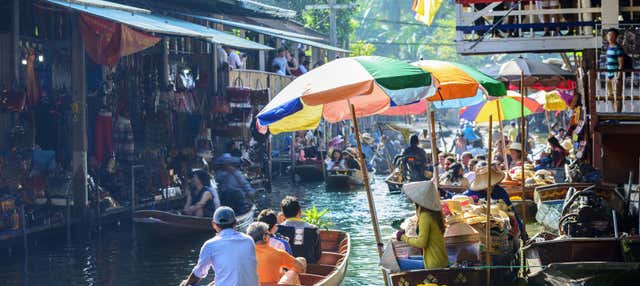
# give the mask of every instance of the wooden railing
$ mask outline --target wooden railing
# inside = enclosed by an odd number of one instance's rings
[[[232,86],[237,84],[241,84],[245,87],[256,89],[270,89],[270,99],[277,95],[281,90],[291,82],[294,78],[287,76],[283,76],[278,74],[255,70],[231,70],[229,73],[229,85]]]
[[[617,103],[622,106],[622,113],[640,113],[640,70],[636,69],[624,70],[624,72],[610,71],[604,69],[598,71],[591,80],[595,80],[595,88],[596,112],[601,113],[615,113]],[[616,88],[621,88],[620,96],[612,96]],[[609,79],[610,72],[614,77]],[[610,80],[612,84],[607,84]],[[611,90],[612,86],[615,89]],[[616,81],[622,81],[619,83]]]

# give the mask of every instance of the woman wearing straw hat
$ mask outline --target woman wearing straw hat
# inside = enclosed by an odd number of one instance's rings
[[[403,230],[396,232],[396,238],[405,242],[410,246],[422,249],[423,255],[422,260],[418,260],[413,258],[399,258],[398,262],[402,270],[421,269],[444,268],[448,266],[448,259],[444,239],[444,217],[442,213],[439,193],[432,182],[428,181],[414,182],[403,185],[403,192],[415,203],[416,209],[416,214],[418,218],[417,237],[408,237]]]
[[[493,185],[492,189],[491,198],[494,200],[503,200],[506,205],[513,211],[518,224],[519,230],[523,229],[522,222],[515,211],[511,202],[508,194],[505,189],[498,185],[507,176],[502,172],[498,171],[493,168],[489,169],[489,166],[484,166],[476,168],[476,178],[470,186],[468,190],[462,194],[473,198],[475,202],[480,199],[486,199],[488,186],[488,179],[487,172],[491,171],[491,184]]]

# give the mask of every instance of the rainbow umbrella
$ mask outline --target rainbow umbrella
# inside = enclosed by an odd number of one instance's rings
[[[510,120],[521,117],[521,110],[522,102],[519,96],[508,95],[504,97],[484,102],[461,109],[459,113],[460,117],[470,121],[481,122],[488,122],[491,114],[496,121]],[[531,98],[524,97],[524,116],[527,116],[539,112],[541,105]]]
[[[434,89],[427,99],[430,101],[442,101],[475,97],[480,91],[487,96],[499,97],[506,95],[507,90],[502,82],[487,75],[474,68],[464,64],[433,60],[424,60],[412,63],[412,64],[421,68],[426,71],[431,73],[434,81]]]
[[[434,88],[430,90],[430,95],[427,100],[404,106],[391,107],[380,115],[394,116],[399,115],[415,115],[425,113],[427,109],[427,103],[424,101],[437,101],[432,104],[433,108],[441,109],[460,108],[466,106],[474,105],[484,101],[488,97],[500,97],[507,94],[506,88],[502,82],[489,76],[474,68],[463,64],[433,60],[425,60],[411,63],[431,73],[434,83]]]
[[[400,106],[416,102],[427,96],[431,81],[431,75],[424,70],[402,61],[383,57],[371,56],[367,57],[355,57],[336,59],[297,78],[287,86],[263,108],[257,116],[259,124],[267,127],[274,134],[291,131],[316,129],[322,118],[331,123],[351,118],[350,104],[354,104],[356,116],[360,117],[373,115],[383,112],[392,106]]]

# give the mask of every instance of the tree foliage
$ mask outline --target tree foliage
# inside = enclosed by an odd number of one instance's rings
[[[376,46],[370,43],[367,43],[362,41],[358,41],[357,42],[353,42],[350,46],[351,56],[368,56],[373,55],[376,50]]]

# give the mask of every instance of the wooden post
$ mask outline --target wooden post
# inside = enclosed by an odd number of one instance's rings
[[[213,77],[213,90],[214,88],[216,95],[220,95],[218,94],[221,89],[219,86],[220,82],[219,81],[219,59],[217,59],[221,56],[218,51],[219,49],[219,45],[217,44],[213,44],[213,54],[212,52],[213,58],[213,69],[212,73]]]
[[[262,71],[267,71],[266,68],[266,51],[264,50],[259,50],[259,69]],[[258,41],[260,44],[264,44],[265,41],[264,34],[259,34],[258,37]]]
[[[431,142],[433,171],[433,180],[437,190],[438,190],[439,193],[439,173],[438,166],[439,162],[438,160],[437,143],[437,139],[435,129],[435,115],[433,111],[432,112],[431,110],[429,119],[430,119],[431,138]]]
[[[485,238],[485,249],[486,255],[485,259],[487,268],[486,285],[491,285],[490,280],[491,282],[491,257],[490,253],[491,245],[490,227],[491,223],[490,221],[491,213],[491,201],[492,191],[491,172],[493,168],[490,160],[489,163],[487,173],[487,184],[488,184],[486,193],[486,215]],[[490,134],[488,145],[488,158],[491,158],[492,154],[492,137]],[[493,124],[492,115],[489,115],[489,133],[492,133]]]
[[[502,153],[503,158],[503,162],[506,169],[509,170],[509,165],[508,165],[506,149],[507,148],[506,143],[504,140],[503,124],[501,116],[501,112],[499,100],[495,100],[497,108],[498,117],[500,134],[500,142],[502,142],[501,155]],[[490,131],[490,135],[491,137],[493,131],[491,129]],[[491,148],[491,146],[488,147]]]
[[[86,80],[85,57],[85,52],[78,24],[73,24],[72,27],[71,71],[72,85],[72,132],[73,152],[72,159],[73,181],[74,206],[81,218],[86,218],[85,214],[88,202],[87,183],[87,139],[86,135],[87,131],[86,110]],[[72,23],[77,23],[78,17],[75,13],[72,17]]]
[[[13,0],[12,9],[12,35],[11,39],[12,59],[12,75],[14,84],[19,82],[19,68],[21,60],[21,56],[19,44],[20,32],[20,0]]]
[[[548,131],[549,135],[553,135],[552,132],[551,125],[549,117],[548,112],[547,110],[544,111],[545,115],[545,118],[547,123]]]
[[[161,45],[162,51],[162,73],[161,78],[162,90],[163,90],[169,86],[169,39],[168,37],[164,37],[160,42],[162,46]]]
[[[367,194],[368,204],[373,226],[377,247],[379,257],[382,257],[383,249],[383,245],[381,241],[381,237],[379,229],[375,205],[373,198],[369,180],[368,171],[366,167],[366,163],[363,155],[358,123],[356,116],[355,110],[355,106],[349,102],[354,127],[354,131],[357,143],[358,157],[363,175],[364,184],[364,188]]]
[[[522,236],[526,231],[526,206],[524,202],[526,193],[525,186],[525,164],[527,155],[527,141],[526,126],[524,112],[524,99],[526,88],[524,85],[524,73],[521,73],[521,82],[520,86],[521,90],[521,141],[522,147],[521,158],[522,162],[521,171],[521,180],[522,178],[521,188],[523,219],[522,217],[523,223]]]

